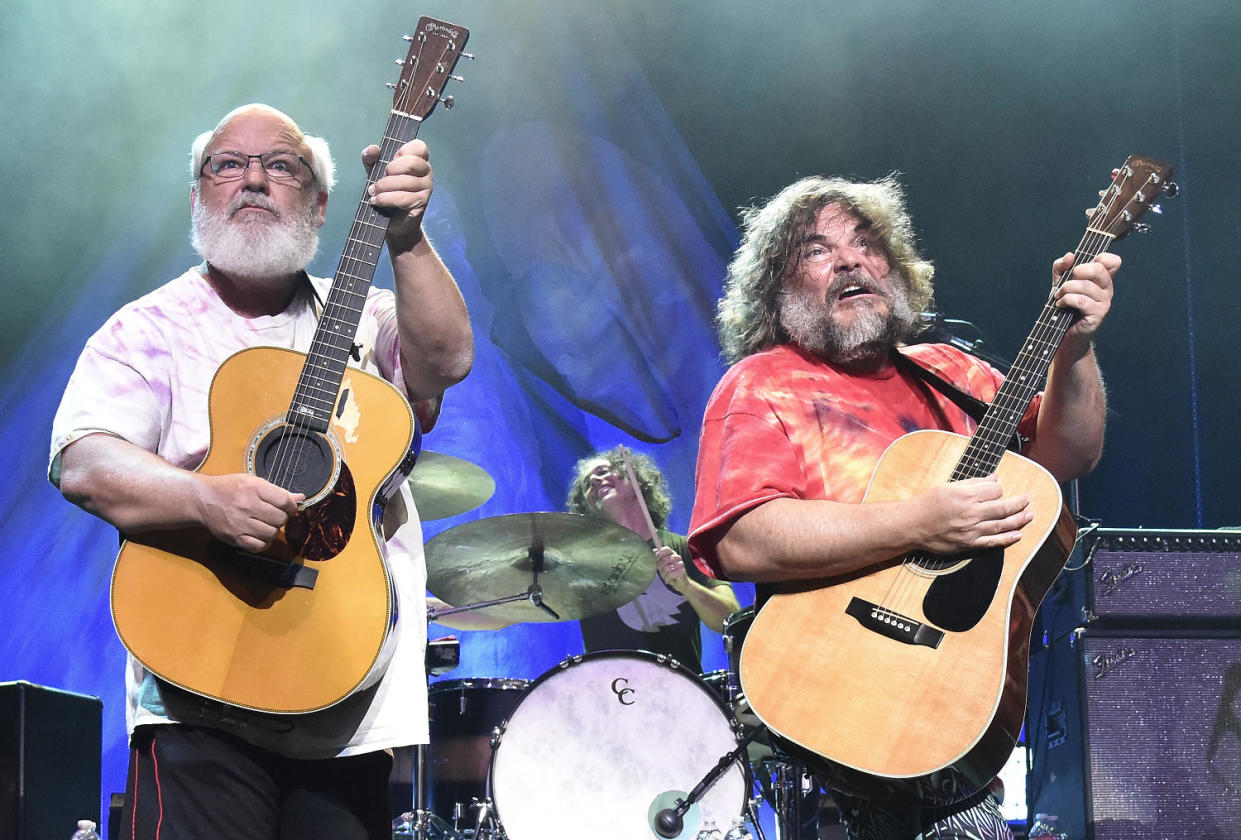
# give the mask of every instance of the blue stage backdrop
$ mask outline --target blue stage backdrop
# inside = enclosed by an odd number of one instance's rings
[[[809,173],[839,173],[872,178],[900,170],[924,247],[939,268],[939,309],[980,326],[991,352],[1011,356],[1045,299],[1049,261],[1073,247],[1110,169],[1135,152],[1171,160],[1185,189],[1145,240],[1134,236],[1115,249],[1127,259],[1113,316],[1099,342],[1114,409],[1108,451],[1099,470],[1081,485],[1082,511],[1110,526],[1213,527],[1241,521],[1234,470],[1239,369],[1229,349],[1241,307],[1232,244],[1241,225],[1234,151],[1241,124],[1235,44],[1241,41],[1241,10],[1214,2],[1041,3],[1004,10],[982,0],[946,5],[900,0],[853,4],[798,0],[710,3],[429,0],[421,7],[387,1],[278,3],[268,11],[240,1],[148,9],[111,0],[12,1],[0,29],[6,71],[0,89],[0,226],[6,304],[0,308],[0,394],[3,398],[0,581],[6,621],[0,640],[0,680],[23,679],[104,698],[104,798],[125,785],[122,655],[106,600],[116,531],[65,502],[45,478],[50,421],[80,346],[110,312],[197,262],[188,245],[187,152],[192,138],[237,104],[265,100],[331,141],[341,175],[313,271],[331,274],[363,181],[356,155],[383,130],[402,40],[422,13],[470,26],[476,63],[462,62],[454,110],[437,110],[420,135],[430,144],[437,185],[426,227],[466,294],[478,340],[475,372],[451,392],[426,448],[476,462],[495,478],[497,493],[486,505],[454,519],[426,523],[427,537],[473,518],[562,508],[571,465],[592,450],[622,443],[652,454],[665,468],[674,494],[673,529],[688,525],[700,414],[723,368],[711,321],[727,261],[737,241],[737,208]],[[575,623],[515,626],[495,633],[461,633],[462,665],[447,677],[535,677],[582,647]],[[706,668],[723,667],[720,639],[707,634]]]

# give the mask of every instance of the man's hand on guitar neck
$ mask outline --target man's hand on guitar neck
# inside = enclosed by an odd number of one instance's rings
[[[123,534],[195,526],[207,528],[218,540],[252,553],[266,548],[304,498],[261,479],[246,474],[213,476],[187,471],[123,439],[99,433],[80,438],[62,452],[60,488],[69,500],[116,526]]]
[[[1113,280],[1121,265],[1121,258],[1115,254],[1103,253],[1093,260],[1075,268],[1071,277],[1057,288],[1054,294],[1056,306],[1073,309],[1079,315],[1066,334],[1061,348],[1067,346],[1070,352],[1084,353],[1110,309],[1114,292]],[[1074,254],[1067,253],[1053,263],[1053,277],[1057,280],[1074,265]]]

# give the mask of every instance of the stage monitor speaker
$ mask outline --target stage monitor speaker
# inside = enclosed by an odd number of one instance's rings
[[[1056,814],[1060,829],[1076,840],[1132,840],[1136,838],[1193,838],[1197,840],[1236,840],[1241,837],[1241,636],[1153,635],[1090,629],[1073,633],[1031,656],[1030,707],[1027,732],[1032,755],[1028,794],[1030,813]]]
[[[70,837],[79,819],[90,819],[100,824],[101,750],[102,701],[98,698],[59,690],[20,681],[0,683],[0,837],[16,840],[41,840]]]

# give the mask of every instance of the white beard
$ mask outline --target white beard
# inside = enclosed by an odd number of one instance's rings
[[[886,284],[890,292],[884,296],[889,308],[887,315],[876,311],[856,312],[848,324],[841,325],[831,317],[831,306],[803,289],[783,289],[778,299],[778,322],[795,344],[822,357],[831,363],[845,367],[872,361],[890,352],[902,338],[908,335],[914,321],[907,288],[901,277],[892,274]],[[852,282],[862,282],[870,289],[877,292],[877,286],[856,275],[840,275],[827,291],[826,300],[834,301],[843,287]]]
[[[315,200],[308,201],[304,211],[297,216],[281,214],[279,207],[267,196],[260,193],[240,192],[223,212],[210,212],[201,197],[196,201],[192,215],[191,242],[193,249],[210,264],[229,275],[250,278],[286,277],[304,269],[317,253],[319,242]],[[257,214],[233,215],[241,207],[250,205],[262,207],[276,214],[274,218],[263,218]]]

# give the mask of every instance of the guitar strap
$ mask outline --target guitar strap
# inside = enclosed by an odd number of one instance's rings
[[[990,405],[963,391],[934,372],[894,349],[892,354],[894,363],[899,369],[916,377],[949,399],[977,423],[981,423]],[[1012,451],[1020,452],[1023,445],[1028,442],[1016,432],[1006,447]]]

